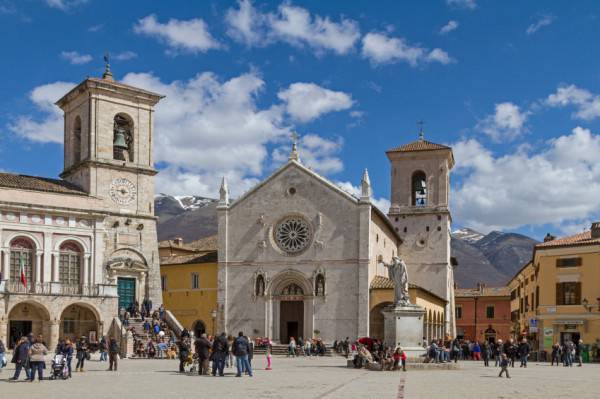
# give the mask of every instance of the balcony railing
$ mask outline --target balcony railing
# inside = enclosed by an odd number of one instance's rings
[[[64,284],[57,282],[34,283],[24,287],[21,282],[13,281],[0,281],[0,292],[19,294],[38,294],[53,295],[76,296],[86,296],[90,297],[105,296],[117,296],[116,286],[104,284],[85,285],[77,284]]]

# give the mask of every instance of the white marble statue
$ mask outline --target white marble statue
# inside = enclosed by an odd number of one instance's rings
[[[410,304],[408,289],[408,280],[407,267],[404,261],[397,256],[394,256],[391,264],[382,263],[388,270],[388,274],[390,278],[394,283],[394,306],[405,306]]]

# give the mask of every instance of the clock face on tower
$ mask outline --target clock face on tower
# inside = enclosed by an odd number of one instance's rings
[[[137,192],[135,184],[127,179],[123,178],[116,178],[111,183],[109,192],[111,200],[114,202],[121,205],[127,205],[134,201],[136,197]]]

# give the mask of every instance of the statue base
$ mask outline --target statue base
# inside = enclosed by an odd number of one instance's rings
[[[392,305],[387,307],[382,310],[384,317],[384,341],[387,346],[394,347],[401,346],[408,358],[417,358],[425,354],[426,350],[423,346],[423,318],[426,310],[421,306],[410,304],[405,305]]]

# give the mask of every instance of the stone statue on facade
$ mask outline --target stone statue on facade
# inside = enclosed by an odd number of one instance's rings
[[[410,304],[408,289],[408,280],[407,267],[404,261],[397,256],[394,256],[391,264],[382,263],[388,270],[388,274],[390,278],[394,283],[394,306],[405,306]]]

